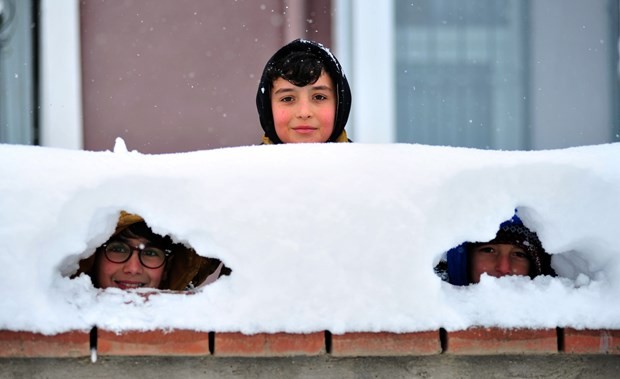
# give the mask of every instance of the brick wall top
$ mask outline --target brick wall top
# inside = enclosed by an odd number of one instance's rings
[[[620,355],[620,330],[608,330],[544,329],[540,330],[520,329],[473,328],[465,330],[448,332],[444,330],[410,333],[395,333],[375,332],[334,334],[327,331],[307,334],[290,334],[286,333],[245,335],[241,333],[199,332],[184,330],[116,333],[94,328],[92,332],[71,332],[54,335],[45,335],[28,332],[0,331],[0,357],[86,357],[94,354],[104,356],[191,356],[246,357],[311,356],[329,355],[337,357],[388,356],[420,356],[446,354],[457,355],[495,355],[518,354],[528,355],[551,354],[605,354]]]

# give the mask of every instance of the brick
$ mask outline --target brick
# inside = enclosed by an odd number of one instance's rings
[[[466,330],[447,332],[446,353],[458,355],[480,355],[503,354],[538,354],[557,353],[558,349],[557,334],[555,329],[545,329],[541,330],[527,329],[474,328]]]
[[[317,333],[303,334],[275,333],[273,334],[262,333],[250,335],[246,335],[241,333],[215,333],[214,346],[214,355],[221,356],[258,357],[283,356],[309,356],[325,354],[325,332],[315,332]]]
[[[439,331],[424,331],[426,332],[404,333],[391,333],[383,332],[375,333],[369,332],[351,333],[347,333],[340,335],[332,335],[332,347],[331,352],[333,356],[395,356],[418,355],[429,355],[441,353],[441,344]]]
[[[79,331],[73,331],[52,335],[46,335],[30,332],[0,330],[0,357],[52,357],[56,358],[63,357],[81,357],[90,355],[90,337],[89,332]]]
[[[571,328],[566,328],[564,331],[564,352],[568,353],[583,354],[612,354],[616,355],[620,354],[620,330],[578,330]]]
[[[109,331],[98,329],[97,336],[97,354],[102,355],[131,356],[160,356],[164,355],[175,356],[201,356],[210,354],[209,345],[209,333],[189,330],[178,330],[166,331],[162,330],[148,331],[130,331],[119,334]]]

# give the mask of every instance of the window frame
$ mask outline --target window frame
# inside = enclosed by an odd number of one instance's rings
[[[544,2],[531,2],[529,25],[530,37],[527,43],[529,61],[527,69],[530,82],[525,85],[527,101],[523,148],[535,150],[562,148],[620,141],[620,69],[618,65],[618,43],[620,36],[618,25],[620,0],[602,0],[596,3],[583,3],[578,0],[551,0]],[[376,2],[345,0],[334,0],[334,23],[336,52],[350,80],[354,99],[347,131],[355,142],[370,143],[386,143],[397,142],[395,93],[395,20],[393,14],[395,0]],[[600,53],[602,46],[607,52],[604,58],[600,57],[590,61],[586,67],[581,65],[557,67],[556,60],[574,62],[573,51],[586,51],[591,47]],[[581,36],[580,19],[585,23],[594,22],[591,26],[582,28],[588,32],[578,46],[566,47],[565,42]],[[566,74],[573,71],[572,78],[594,73],[592,80],[567,83]],[[553,34],[563,46],[556,51],[548,34]],[[556,18],[558,8],[571,12],[570,17]],[[565,84],[575,84],[574,91],[557,90]],[[388,69],[378,71],[374,65],[381,61]],[[592,81],[603,84],[604,88],[592,87]],[[587,46],[593,39],[597,46]],[[588,103],[580,102],[579,98],[588,99]],[[599,67],[607,67],[602,72]]]

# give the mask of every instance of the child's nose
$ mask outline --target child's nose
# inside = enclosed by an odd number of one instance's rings
[[[310,101],[303,99],[302,99],[298,101],[297,117],[302,118],[307,118],[311,117],[312,113]]]
[[[500,276],[503,276],[511,274],[512,270],[511,269],[511,265],[510,256],[502,254],[501,254],[497,257],[496,266],[496,270]]]
[[[123,269],[125,273],[136,274],[142,272],[143,268],[141,263],[139,259],[139,253],[138,251],[134,251],[134,252],[128,261],[124,263]]]

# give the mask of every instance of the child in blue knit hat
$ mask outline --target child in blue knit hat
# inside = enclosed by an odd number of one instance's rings
[[[551,267],[551,257],[544,249],[536,234],[523,225],[519,217],[515,214],[513,218],[501,224],[495,238],[487,242],[466,242],[448,251],[446,261],[442,261],[435,269],[436,273],[444,280],[455,285],[465,285],[478,283],[483,273],[495,277],[500,277],[508,275],[521,275],[533,278],[539,275],[545,275],[556,276],[555,272]]]

